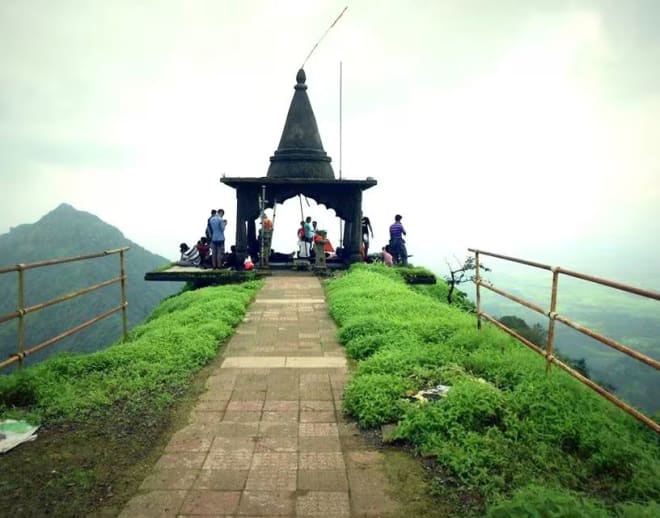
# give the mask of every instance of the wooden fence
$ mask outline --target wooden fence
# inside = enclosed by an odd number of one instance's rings
[[[605,336],[575,322],[564,316],[557,313],[558,280],[560,275],[569,276],[654,300],[660,301],[660,293],[642,289],[562,268],[476,249],[469,248],[475,255],[475,277],[478,326],[481,329],[481,318],[485,319],[517,339],[528,347],[546,358],[546,371],[548,371],[553,363],[658,433],[660,433],[660,425],[642,413],[554,356],[555,323],[559,322],[658,370],[660,366],[660,362],[609,337]],[[538,305],[508,293],[483,280],[480,274],[481,256],[488,256],[553,272],[550,302],[550,308],[546,309]],[[485,288],[495,293],[547,317],[549,322],[545,349],[527,339],[483,311],[481,307],[481,288]]]
[[[16,271],[18,275],[18,298],[16,311],[0,316],[0,324],[18,318],[17,351],[4,361],[0,361],[0,369],[18,362],[19,368],[23,366],[23,359],[43,349],[64,338],[90,326],[99,321],[121,310],[122,314],[123,339],[127,339],[127,310],[125,261],[124,254],[130,247],[125,247],[92,254],[21,264],[0,268],[0,274],[5,274]],[[25,270],[103,257],[119,253],[120,265],[120,275],[111,279],[65,295],[31,306],[25,307]],[[86,294],[116,283],[121,283],[121,300],[119,305],[79,325],[69,329],[58,335],[42,342],[27,349],[25,347],[25,319],[26,315]]]

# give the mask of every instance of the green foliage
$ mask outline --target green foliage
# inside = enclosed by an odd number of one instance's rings
[[[442,279],[438,279],[436,283],[428,285],[421,284],[413,286],[413,289],[419,293],[426,295],[438,301],[445,303],[448,301],[449,291],[449,286],[446,281]],[[467,312],[475,312],[476,306],[469,299],[467,294],[459,289],[455,288],[452,294],[452,305],[461,309]]]
[[[354,378],[348,385],[344,401],[344,410],[354,416],[363,427],[373,427],[397,420],[403,409],[403,403],[399,400],[406,386],[398,376],[383,374],[370,374]]]
[[[656,502],[649,502],[645,504],[633,503],[625,504],[618,506],[615,511],[615,516],[622,518],[657,518],[660,514],[660,503]]]
[[[544,347],[547,341],[547,330],[538,323],[533,324],[531,327],[522,319],[516,316],[507,315],[498,319],[501,323],[510,328],[531,342],[539,346]]]
[[[403,267],[397,267],[394,271],[403,278],[405,282],[409,284],[434,285],[436,282],[436,278],[434,274],[426,268],[418,267],[405,266]]]
[[[547,374],[544,359],[493,326],[485,325],[477,332],[475,317],[441,301],[442,288],[434,286],[410,287],[390,269],[361,264],[326,286],[330,311],[340,327],[339,337],[350,356],[360,362],[345,392],[345,410],[365,429],[396,421],[397,427],[390,437],[406,442],[421,454],[435,458],[443,485],[451,484],[478,493],[494,516],[595,516],[642,516],[660,496],[660,443],[653,433],[557,368]],[[412,402],[407,396],[439,384],[451,386],[446,396],[434,402]],[[547,511],[542,505],[547,498]]]
[[[19,373],[0,377],[0,415],[19,412],[29,413],[45,423],[65,422],[85,422],[107,412],[119,404],[139,415],[148,406],[166,407],[197,370],[216,356],[219,344],[231,335],[233,327],[240,322],[247,306],[262,283],[256,281],[240,285],[224,286],[191,291],[165,301],[155,310],[147,322],[133,331],[130,340],[91,354],[60,354]]]
[[[606,518],[611,515],[598,502],[577,493],[558,488],[552,488],[536,485],[529,485],[516,491],[510,499],[499,501],[488,511],[487,518],[596,518],[601,517]]]

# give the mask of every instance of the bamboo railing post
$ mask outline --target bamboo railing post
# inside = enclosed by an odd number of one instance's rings
[[[122,310],[123,314],[123,339],[126,340],[128,335],[126,284],[127,280],[124,257],[124,252],[130,248],[124,247],[91,254],[27,263],[23,263],[5,267],[0,267],[0,274],[5,274],[11,272],[18,272],[17,309],[10,313],[0,315],[0,324],[18,318],[17,339],[17,351],[4,360],[0,360],[0,370],[17,362],[19,369],[23,368],[23,359],[62,339]],[[30,306],[26,306],[25,271],[31,269],[103,257],[115,254],[120,254],[120,275],[109,280]],[[77,297],[119,282],[121,283],[121,304],[112,309],[39,344],[26,348],[25,341],[25,330],[26,322],[25,317],[29,314]]]
[[[127,341],[128,337],[127,312],[126,282],[125,262],[124,255],[124,250],[119,251],[120,259],[121,290],[122,321],[123,333],[123,341]]]
[[[618,398],[553,355],[554,347],[555,320],[569,327],[660,371],[660,361],[624,345],[611,338],[600,334],[557,313],[558,277],[563,274],[655,300],[660,301],[660,292],[646,290],[589,275],[518,258],[476,249],[467,248],[476,255],[477,273],[479,268],[479,254],[497,258],[553,272],[553,279],[550,310],[548,311],[540,306],[497,288],[488,282],[483,287],[487,289],[549,318],[548,337],[545,350],[500,322],[481,309],[479,289],[481,285],[478,272],[474,279],[477,286],[477,313],[479,319],[484,319],[516,339],[540,355],[546,357],[546,372],[550,369],[552,363],[590,388],[630,415],[646,425],[657,433],[660,433],[660,425],[630,405]]]
[[[479,251],[475,251],[475,263],[476,273],[475,277],[476,289],[477,316],[477,326],[478,330],[481,330],[481,304],[480,281],[480,270]]]
[[[18,317],[18,333],[17,337],[18,343],[18,355],[19,369],[23,367],[23,359],[25,347],[25,319],[24,321],[25,313],[25,272],[23,264],[17,264],[18,280],[18,305],[17,310],[19,314]]]
[[[548,314],[549,321],[548,330],[546,352],[546,373],[550,371],[554,358],[553,354],[554,348],[554,342],[555,324],[557,300],[558,285],[559,267],[553,267],[552,270],[553,275],[551,297],[550,310]]]

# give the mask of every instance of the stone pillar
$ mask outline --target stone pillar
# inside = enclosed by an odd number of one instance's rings
[[[356,191],[351,198],[352,205],[349,218],[350,218],[350,226],[351,230],[345,245],[348,250],[348,262],[351,263],[360,262],[360,248],[362,243],[361,228],[361,214],[362,192],[360,191]]]
[[[236,233],[236,268],[241,269],[244,261],[248,254],[247,216],[249,212],[249,192],[239,187],[237,190],[237,210]]]
[[[256,228],[256,224],[254,220],[250,218],[247,222],[247,232],[248,254],[252,255],[252,259],[256,264],[256,257],[259,252],[259,245],[257,241]]]
[[[343,244],[342,261],[347,264],[349,263],[349,250],[350,246],[349,245],[351,241],[351,223],[348,218],[344,220],[344,227]]]

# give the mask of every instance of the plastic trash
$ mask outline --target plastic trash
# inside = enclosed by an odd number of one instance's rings
[[[418,401],[423,402],[430,401],[434,401],[440,399],[446,395],[452,387],[440,384],[434,387],[426,389],[421,390],[416,393],[412,395],[407,396],[407,399],[414,402]]]
[[[23,421],[18,421],[10,419],[0,421],[0,453],[4,453],[10,450],[16,446],[22,443],[35,440],[37,436],[35,433],[39,426],[35,426]]]

